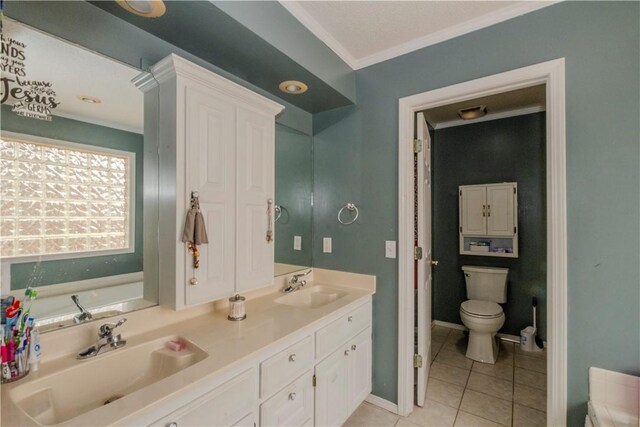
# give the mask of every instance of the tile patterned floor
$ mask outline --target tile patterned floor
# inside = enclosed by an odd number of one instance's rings
[[[546,426],[546,351],[533,353],[521,351],[519,345],[502,341],[498,360],[495,365],[491,365],[475,362],[465,357],[467,339],[461,331],[434,325],[432,329],[432,361],[426,402],[423,408],[416,407],[408,417],[402,417],[365,402],[354,413],[345,423],[345,427],[366,426],[405,427],[428,426]]]

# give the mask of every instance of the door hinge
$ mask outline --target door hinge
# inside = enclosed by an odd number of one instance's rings
[[[459,227],[460,233],[462,233],[462,226]]]
[[[312,378],[312,386],[315,387],[316,387],[317,380],[316,379],[316,375],[314,374]]]
[[[517,194],[517,190],[514,186],[513,191],[514,192],[512,193]]]
[[[414,354],[413,360],[414,368],[422,368],[423,364],[423,359],[422,355],[418,354]]]
[[[514,234],[518,233],[517,232],[517,227],[514,227]]]
[[[417,260],[421,260],[423,256],[423,251],[421,247],[416,246],[415,248],[414,246],[414,259]]]
[[[418,153],[422,152],[423,146],[422,140],[418,139],[414,139],[413,141],[413,145],[414,153]]]

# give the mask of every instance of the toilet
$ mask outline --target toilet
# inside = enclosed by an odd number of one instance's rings
[[[469,330],[469,340],[466,353],[466,357],[480,362],[494,364],[498,355],[498,346],[495,339],[495,335],[505,322],[505,316],[499,303],[505,303],[507,294],[507,280],[508,268],[503,268],[472,266],[463,266],[462,269],[464,273],[468,300],[462,303],[460,309],[460,316],[463,323]]]

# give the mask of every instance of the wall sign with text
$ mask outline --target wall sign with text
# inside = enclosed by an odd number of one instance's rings
[[[2,73],[0,88],[0,104],[12,104],[12,111],[20,116],[51,121],[52,110],[60,104],[56,99],[56,93],[51,82],[40,80],[31,80],[27,79],[25,44],[15,39],[0,35],[1,46],[0,55],[0,69]]]

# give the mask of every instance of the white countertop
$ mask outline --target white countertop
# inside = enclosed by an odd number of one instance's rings
[[[95,425],[128,424],[138,422],[145,413],[158,409],[158,417],[167,412],[162,410],[170,401],[173,406],[178,401],[190,401],[193,397],[210,390],[212,381],[220,378],[259,351],[306,329],[310,332],[328,315],[345,313],[365,302],[374,292],[375,287],[348,287],[336,284],[335,280],[321,282],[316,280],[307,286],[322,284],[347,290],[347,295],[324,306],[312,309],[294,307],[273,302],[283,294],[278,292],[248,300],[246,304],[247,319],[236,322],[227,320],[227,310],[218,310],[159,328],[131,336],[127,334],[127,324],[123,325],[121,332],[129,347],[155,339],[170,335],[182,336],[207,352],[209,356],[202,361],[177,373],[130,394],[106,406],[98,408],[66,422],[61,425]],[[23,425],[34,423],[10,400],[11,390],[21,385],[61,370],[72,369],[79,364],[92,361],[77,361],[74,353],[42,364],[38,371],[30,373],[25,379],[2,386],[2,426]],[[93,360],[110,357],[116,350],[97,357]],[[71,387],[81,387],[81,384],[69,385]]]

